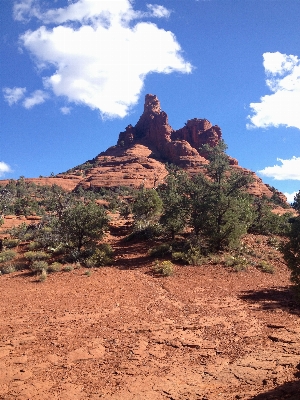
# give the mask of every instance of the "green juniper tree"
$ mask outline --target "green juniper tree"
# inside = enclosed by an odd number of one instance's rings
[[[294,218],[290,218],[291,228],[288,234],[288,242],[282,246],[282,251],[286,262],[291,271],[291,281],[294,283],[300,296],[300,190],[294,198],[294,202],[291,206],[297,211],[298,215]]]
[[[134,218],[136,224],[146,225],[156,220],[162,209],[162,201],[159,196],[155,189],[147,189],[142,187],[137,190],[134,196],[132,207],[132,211]]]
[[[182,231],[186,227],[189,217],[189,200],[186,191],[186,185],[189,180],[187,173],[183,171],[174,169],[170,171],[165,183],[158,188],[159,194],[162,200],[163,208],[163,212],[161,216],[160,221],[166,232],[170,234],[173,240],[176,234]]]
[[[53,224],[54,231],[58,234],[60,241],[64,243],[66,247],[76,249],[79,253],[83,247],[94,245],[97,240],[101,239],[108,224],[108,218],[106,212],[103,207],[92,201],[85,204],[84,202],[78,201],[73,205],[65,209],[56,220]]]
[[[208,145],[204,145],[200,150],[206,153],[209,164],[205,166],[204,173],[203,172],[195,176],[191,181],[188,194],[191,200],[191,216],[190,223],[194,230],[197,236],[201,235],[207,242],[211,251],[218,251],[231,246],[237,243],[242,235],[246,233],[248,228],[252,221],[253,215],[250,196],[244,191],[252,180],[250,176],[234,169],[230,166],[229,159],[225,152],[227,147],[224,141],[220,141],[216,146],[212,147]]]

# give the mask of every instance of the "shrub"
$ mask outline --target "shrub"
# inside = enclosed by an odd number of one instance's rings
[[[16,271],[21,271],[28,268],[27,263],[25,262],[15,262],[14,264]]]
[[[48,263],[46,261],[40,260],[35,260],[30,267],[31,270],[35,272],[42,272],[43,270],[47,271],[48,267]]]
[[[26,234],[27,230],[27,226],[24,222],[18,226],[11,229],[10,229],[8,233],[14,238],[21,239],[19,240],[24,240],[24,238]]]
[[[3,241],[3,245],[7,248],[12,248],[16,247],[19,243],[20,241],[17,239],[4,239]]]
[[[24,257],[28,260],[32,262],[38,260],[44,260],[50,258],[50,255],[47,253],[43,251],[29,251],[24,253]]]
[[[74,269],[73,265],[69,265],[71,264],[67,265],[63,267],[63,271],[68,272],[70,272],[74,270]]]
[[[34,241],[31,241],[28,245],[27,247],[29,251],[34,251],[39,249],[43,246],[38,242]]]
[[[170,261],[165,261],[159,262],[157,259],[153,266],[154,273],[155,272],[160,274],[163,276],[169,276],[173,275],[174,271],[174,266],[172,262]]]
[[[163,243],[150,249],[149,254],[152,257],[163,257],[170,253],[172,251],[172,247],[171,245],[167,243]]]
[[[11,260],[16,256],[16,252],[12,250],[8,250],[0,252],[0,263],[3,263]]]
[[[221,257],[217,255],[209,255],[208,260],[211,263],[209,264],[216,265],[221,263]]]
[[[1,266],[0,270],[1,274],[8,274],[12,273],[16,271],[15,265],[12,263],[8,263],[4,265],[2,266]]]
[[[59,272],[62,268],[62,264],[58,262],[54,262],[48,266],[48,272]]]
[[[233,267],[234,271],[239,272],[239,271],[243,271],[247,269],[248,260],[244,257],[243,256],[239,256],[227,255],[224,260],[224,262],[225,266],[229,267]]]
[[[191,265],[202,265],[206,260],[206,259],[201,252],[201,250],[196,247],[191,246],[188,250],[184,251],[174,252],[172,254],[172,259],[176,261]]]
[[[202,252],[198,249],[194,247],[191,247],[187,252],[186,257],[188,264],[193,265],[202,265],[205,259],[201,253]]]
[[[299,215],[291,220],[291,229],[288,235],[288,242],[282,245],[281,251],[283,252],[284,258],[288,266],[291,271],[291,281],[295,284],[295,288],[300,297],[300,220]],[[300,190],[295,197],[295,202],[293,206],[299,213],[300,209]]]
[[[87,267],[90,268],[94,267],[98,267],[111,264],[113,260],[112,256],[113,254],[113,250],[110,245],[106,244],[102,244],[96,248],[94,252],[90,257],[86,258],[84,262]]]
[[[183,252],[178,251],[176,252],[172,252],[172,259],[175,261],[182,263],[186,263],[186,254]]]
[[[224,263],[226,267],[229,267],[234,266],[234,265],[236,261],[234,256],[230,255],[226,255],[224,259]]]
[[[270,264],[269,264],[265,261],[261,261],[257,266],[262,272],[272,274],[275,272],[274,269],[274,267]]]
[[[66,249],[65,250],[65,246],[61,243],[59,244],[57,244],[59,245],[53,248],[49,249],[53,254],[58,256],[59,255],[60,255],[64,254]]]
[[[41,282],[44,282],[47,278],[47,271],[44,269],[42,269],[41,273],[38,280]]]

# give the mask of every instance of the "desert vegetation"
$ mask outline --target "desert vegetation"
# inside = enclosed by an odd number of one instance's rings
[[[273,273],[272,261],[273,253],[261,255],[243,245],[243,237],[248,233],[267,236],[270,246],[282,247],[286,261],[291,269],[293,282],[300,287],[299,258],[300,216],[296,217],[289,211],[280,216],[272,211],[281,201],[275,195],[270,199],[250,196],[247,189],[252,182],[251,175],[231,169],[229,158],[226,153],[226,144],[221,140],[214,148],[206,144],[200,149],[206,156],[209,161],[197,174],[191,175],[173,165],[167,165],[169,173],[164,183],[155,188],[149,189],[142,186],[136,189],[122,187],[110,189],[84,190],[80,187],[70,193],[57,186],[41,186],[26,182],[22,177],[17,181],[12,180],[0,189],[0,211],[2,215],[34,216],[38,219],[33,223],[25,223],[6,231],[0,254],[0,268],[2,273],[22,268],[27,268],[36,273],[45,281],[47,273],[69,270],[76,264],[90,268],[113,264],[113,249],[108,243],[104,243],[103,239],[109,230],[110,215],[115,214],[126,220],[129,228],[125,241],[149,241],[149,255],[158,261],[154,262],[153,271],[164,276],[172,275],[174,271],[173,263],[196,265],[220,263],[237,271],[246,270],[248,265],[253,265],[263,272]],[[293,206],[299,214],[299,197],[298,193]]]

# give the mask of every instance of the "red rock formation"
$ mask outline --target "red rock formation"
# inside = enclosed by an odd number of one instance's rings
[[[38,184],[58,184],[71,190],[76,186],[81,186],[86,189],[91,188],[127,186],[137,187],[141,185],[148,187],[154,187],[163,181],[167,173],[165,162],[172,163],[185,169],[192,174],[197,173],[203,165],[208,163],[205,152],[200,150],[202,145],[207,144],[215,147],[222,138],[222,133],[220,127],[212,125],[208,120],[195,118],[187,121],[184,127],[175,131],[169,124],[167,114],[161,110],[160,102],[155,95],[147,94],[145,98],[144,111],[135,126],[130,125],[126,127],[125,131],[120,133],[117,145],[112,147],[101,153],[94,159],[63,174],[59,174],[56,178],[30,179]],[[236,159],[228,157],[231,167],[247,174],[251,174],[254,180],[249,189],[251,193],[257,196],[265,196],[269,198],[276,196],[286,202],[285,196],[279,192],[274,193],[274,189],[266,185],[254,172],[241,168]]]

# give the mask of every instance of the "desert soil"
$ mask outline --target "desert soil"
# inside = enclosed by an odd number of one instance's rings
[[[272,251],[275,274],[266,274],[251,266],[246,271],[236,272],[221,265],[176,266],[174,275],[169,277],[155,276],[151,269],[152,260],[146,255],[150,243],[125,243],[121,241],[125,232],[115,226],[109,239],[116,251],[116,260],[113,266],[94,269],[89,277],[84,268],[50,274],[45,282],[40,282],[28,270],[0,276],[0,400],[72,399],[159,400],[167,399],[180,400],[246,399],[251,400],[279,399],[300,400],[300,327],[299,310],[291,289],[288,270],[279,253],[265,245],[266,238],[259,239],[251,235],[244,239],[262,253]]]

